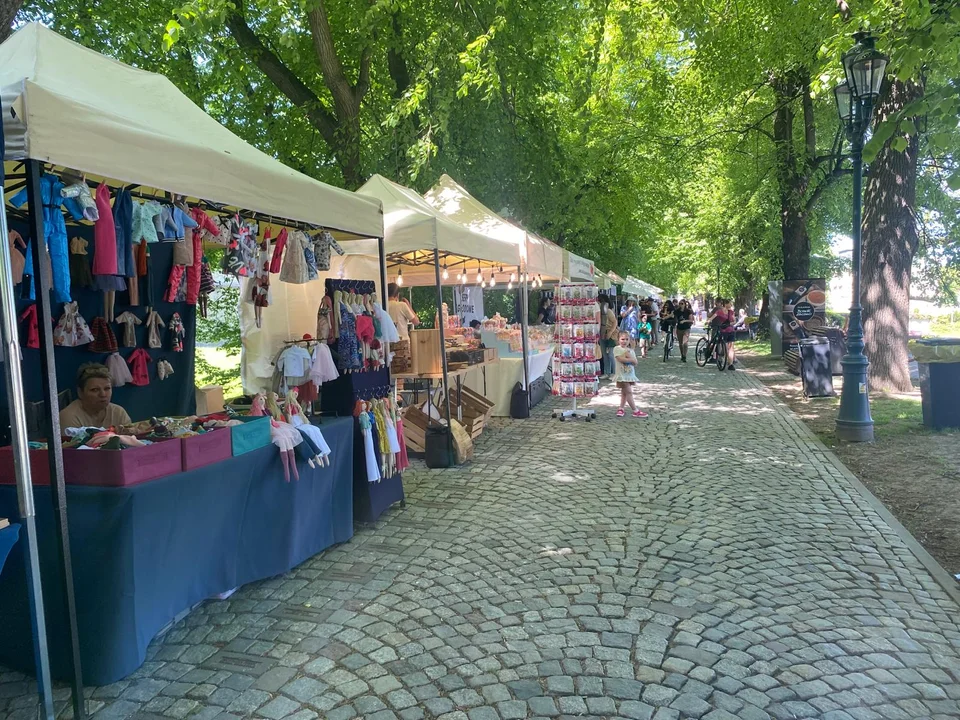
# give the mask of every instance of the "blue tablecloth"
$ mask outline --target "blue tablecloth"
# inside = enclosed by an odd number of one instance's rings
[[[175,616],[208,597],[254,581],[284,573],[329,546],[351,539],[353,532],[353,418],[325,420],[321,428],[333,452],[331,467],[313,470],[303,461],[299,462],[300,482],[285,483],[279,453],[273,445],[209,466],[127,488],[67,487],[68,511],[84,684],[107,685],[132,673],[143,663],[149,641]],[[33,673],[32,644],[22,554],[14,552],[0,580],[0,664]],[[65,619],[59,609],[60,585],[57,579],[53,516],[48,488],[36,488],[37,524],[49,630],[51,662],[55,677],[65,677],[68,663]],[[14,487],[0,487],[0,516],[17,516],[16,492]]]
[[[2,575],[4,565],[7,557],[13,547],[16,543],[19,536],[20,524],[13,523],[6,527],[0,530],[0,575]]]

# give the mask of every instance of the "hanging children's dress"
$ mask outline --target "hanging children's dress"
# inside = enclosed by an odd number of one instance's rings
[[[196,228],[192,231],[193,251],[192,263],[187,266],[186,273],[186,302],[191,305],[197,304],[201,289],[202,266],[204,262],[203,253],[203,236],[216,236],[219,232],[219,226],[201,209],[196,207],[191,210],[190,216],[196,224]]]
[[[311,365],[310,378],[318,388],[323,383],[335,380],[340,376],[332,357],[331,351],[326,343],[320,343],[315,347]]]
[[[356,330],[356,320],[345,304],[340,302],[340,330],[338,346],[338,369],[341,373],[353,371],[363,370],[363,362],[360,352],[360,348]]]
[[[281,272],[282,264],[282,257],[283,251],[287,243],[288,232],[284,227],[279,234],[274,245],[270,267],[271,274],[277,274]]]
[[[65,222],[61,207],[65,208],[75,220],[82,220],[84,216],[82,208],[75,198],[64,198],[61,193],[64,186],[58,177],[45,172],[40,179],[42,213],[44,221],[44,234],[52,268],[52,277],[55,301],[62,303],[71,302],[71,286],[70,282],[68,240]],[[27,189],[23,188],[8,201],[15,207],[20,207],[27,202]],[[28,253],[25,265],[24,273],[33,276],[32,259]],[[35,283],[31,283],[29,290],[29,299],[35,299]]]
[[[131,305],[139,305],[139,287],[134,258],[132,237],[133,231],[133,206],[132,197],[129,190],[121,187],[117,192],[113,206],[114,223],[116,235],[118,275],[125,278],[129,295],[129,301]],[[113,312],[111,307],[110,321]]]
[[[148,363],[152,362],[152,359],[145,349],[137,348],[130,356],[127,361],[131,371],[132,378],[130,382],[136,386],[149,386]]]
[[[269,230],[267,230],[264,240],[260,241],[255,271],[249,283],[250,293],[249,301],[255,306],[255,322],[258,329],[262,324],[262,309],[271,303],[270,284]]]
[[[310,279],[304,252],[309,239],[302,231],[294,231],[288,235],[286,252],[284,254],[282,267],[280,273],[280,280],[292,284],[306,284]]]
[[[166,326],[160,317],[158,313],[149,307],[144,323],[148,331],[148,338],[147,347],[154,349],[158,349],[162,347],[160,335],[160,328]]]
[[[93,341],[88,348],[93,352],[100,353],[115,353],[118,349],[117,339],[110,325],[106,319],[102,317],[96,317],[91,324],[91,330],[93,337]]]
[[[88,241],[79,237],[75,237],[70,240],[70,268],[71,284],[72,288],[95,289],[95,285],[91,271],[87,249]]]
[[[344,252],[329,231],[322,231],[312,239],[312,248],[317,270],[324,272],[329,271],[330,267],[331,249],[335,251],[338,255],[343,256]]]
[[[94,338],[84,319],[80,316],[76,302],[64,304],[64,311],[53,332],[53,340],[55,345],[70,347],[75,347],[93,342]]]
[[[135,326],[141,325],[142,321],[130,311],[126,311],[115,319],[116,323],[123,326],[123,343],[124,347],[136,347],[136,333]]]
[[[209,297],[216,288],[216,284],[206,256],[202,256],[199,285],[198,302],[198,306],[201,317],[207,318],[207,310]]]
[[[20,323],[25,323],[27,340],[25,345],[29,348],[39,349],[39,337],[37,313],[37,308],[36,304],[30,304],[19,317]]]
[[[132,382],[132,376],[126,363],[118,353],[113,353],[107,359],[105,363],[110,373],[112,387],[121,387]]]

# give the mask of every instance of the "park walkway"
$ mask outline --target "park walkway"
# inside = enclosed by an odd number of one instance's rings
[[[960,609],[833,459],[792,414],[745,372],[724,372],[650,359],[641,362],[642,402],[651,419],[615,419],[612,388],[593,402],[601,417],[596,423],[558,423],[543,406],[526,422],[509,421],[482,439],[470,466],[445,472],[416,468],[407,478],[408,502],[348,543],[312,560],[286,576],[243,588],[230,601],[206,604],[152,645],[148,662],[132,679],[91,691],[100,718],[267,718],[503,720],[539,717],[764,719],[960,718]],[[18,702],[0,683],[0,716],[18,718]]]

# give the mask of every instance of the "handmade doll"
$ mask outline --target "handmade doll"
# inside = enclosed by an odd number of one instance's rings
[[[170,321],[169,328],[172,339],[172,350],[175,352],[182,352],[183,348],[184,326],[179,313],[174,313]]]
[[[379,482],[381,478],[379,467],[377,462],[375,446],[373,436],[372,424],[368,410],[368,406],[366,402],[360,401],[357,407],[358,420],[363,438],[365,462],[367,479],[369,483]]]
[[[53,331],[53,340],[55,345],[70,347],[75,347],[93,342],[94,338],[87,324],[79,313],[77,302],[73,302],[64,304],[64,312]]]
[[[207,318],[208,301],[210,296],[216,288],[215,280],[209,265],[207,257],[203,255],[201,263],[198,296],[198,306],[201,317]]]
[[[255,271],[249,284],[251,296],[250,300],[254,306],[256,327],[260,328],[262,324],[262,312],[264,307],[268,307],[271,299],[270,291],[269,229],[264,239],[259,245]]]
[[[396,426],[399,448],[399,452],[397,456],[397,469],[402,472],[410,466],[405,440],[402,417],[395,403],[390,400],[389,405],[390,414]]]
[[[271,393],[267,396],[266,405],[266,410],[271,418],[271,440],[280,450],[286,482],[290,482],[291,473],[297,481],[299,476],[294,449],[303,442],[303,437],[299,430],[291,425],[282,421],[283,416],[278,406],[278,397],[276,393]]]
[[[263,392],[257,392],[252,399],[251,408],[248,416],[255,417],[262,417],[266,415],[265,408],[265,397]]]
[[[287,392],[285,407],[287,422],[298,429],[306,442],[315,452],[313,458],[308,458],[308,462],[314,467],[313,461],[316,460],[321,467],[329,464],[330,448],[319,429],[304,418],[304,414],[298,400],[298,390],[294,388]]]

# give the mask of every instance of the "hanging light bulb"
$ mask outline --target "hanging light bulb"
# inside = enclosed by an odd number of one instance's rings
[[[402,270],[398,270],[398,274],[396,280],[396,284],[399,286],[403,286],[404,283],[402,274]]]
[[[512,277],[514,276],[511,276],[511,280],[508,282],[507,289],[508,291],[513,289],[513,281]]]
[[[444,264],[443,269],[442,277],[444,281],[449,279],[449,273],[447,268]]]
[[[509,281],[512,286],[512,283],[516,281],[516,274],[515,272],[511,272]]]
[[[466,285],[468,278],[465,269],[464,270],[464,271],[461,275],[461,283],[462,285]]]

